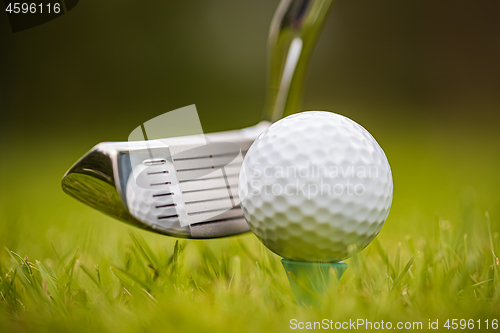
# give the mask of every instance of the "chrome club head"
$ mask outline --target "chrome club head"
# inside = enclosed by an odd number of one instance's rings
[[[82,202],[115,218],[141,228],[171,236],[189,238],[212,238],[233,235],[249,231],[239,205],[237,183],[243,156],[257,136],[270,125],[266,121],[258,125],[241,130],[207,134],[205,138],[207,142],[200,142],[198,137],[190,136],[148,141],[103,143],[97,145],[74,165],[62,179],[62,187],[65,192]]]

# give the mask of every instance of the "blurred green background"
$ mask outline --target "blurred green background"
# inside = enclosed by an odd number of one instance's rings
[[[65,171],[91,147],[101,141],[126,140],[131,130],[143,122],[163,113],[187,105],[196,104],[204,130],[208,132],[245,127],[257,123],[263,110],[266,92],[266,47],[268,28],[278,1],[188,1],[111,2],[82,1],[70,12],[55,20],[34,28],[12,34],[5,12],[0,16],[0,245],[34,259],[54,258],[53,246],[60,251],[79,251],[90,268],[105,256],[118,256],[123,242],[131,228],[90,209],[65,195],[60,188],[60,180]],[[455,1],[337,0],[311,59],[301,110],[331,110],[351,118],[369,130],[384,149],[391,164],[394,180],[394,203],[389,218],[378,240],[392,254],[409,235],[418,242],[435,237],[436,225],[477,237],[477,245],[487,244],[485,212],[490,212],[495,242],[498,238],[500,211],[500,26],[498,1],[459,2]],[[137,231],[153,245],[173,247],[173,239]],[[195,243],[210,248],[218,256],[232,239]],[[241,240],[258,247],[253,235],[246,235]],[[0,259],[8,260],[8,254],[1,249]]]
[[[9,137],[34,135],[66,138],[83,136],[93,143],[100,140],[123,139],[138,124],[161,113],[195,103],[207,131],[247,126],[258,121],[264,103],[266,66],[266,43],[269,24],[278,1],[188,1],[152,1],[142,4],[123,1],[83,2],[73,11],[44,25],[14,34],[10,30],[6,14],[1,14],[1,107],[3,134]],[[497,109],[500,102],[500,24],[497,19],[500,5],[497,1],[458,2],[449,0],[439,1],[357,0],[335,2],[314,54],[307,79],[303,109],[324,109],[343,113],[367,125],[377,120],[391,121],[397,127],[407,127],[416,121],[451,128],[458,122],[470,124],[473,117],[475,126],[498,123]]]

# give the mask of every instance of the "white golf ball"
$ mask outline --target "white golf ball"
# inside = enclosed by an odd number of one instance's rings
[[[346,117],[328,112],[312,111],[292,115],[277,122],[259,136],[250,148],[243,162],[239,182],[239,194],[244,215],[252,230],[267,247],[278,255],[292,260],[322,262],[331,262],[346,259],[353,249],[361,250],[369,244],[380,231],[389,213],[393,195],[393,184],[391,170],[385,154],[374,138],[363,127]]]

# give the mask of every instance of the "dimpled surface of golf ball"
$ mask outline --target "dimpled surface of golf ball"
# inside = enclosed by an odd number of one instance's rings
[[[309,111],[289,116],[275,123],[258,137],[245,156],[239,180],[239,194],[244,215],[255,235],[271,250],[281,256],[292,260],[318,262],[331,262],[346,259],[353,250],[360,250],[366,247],[380,231],[389,213],[393,195],[393,184],[391,170],[384,152],[368,131],[355,122],[343,116],[329,112]]]

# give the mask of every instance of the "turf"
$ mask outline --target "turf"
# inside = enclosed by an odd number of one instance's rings
[[[500,319],[500,290],[499,269],[500,241],[498,236],[500,211],[498,166],[500,161],[497,140],[488,139],[480,134],[465,138],[460,131],[417,130],[405,129],[397,133],[381,130],[374,134],[386,151],[393,170],[395,188],[392,212],[380,235],[368,248],[346,261],[350,267],[338,283],[332,283],[318,310],[296,305],[279,258],[264,248],[252,234],[210,241],[178,240],[137,230],[96,212],[69,198],[60,190],[59,181],[66,168],[89,147],[87,142],[39,142],[29,157],[39,164],[34,170],[31,163],[3,164],[0,170],[5,176],[0,193],[0,332],[133,332],[137,331],[232,332],[290,331],[290,319],[307,322],[325,319],[342,322],[359,319],[389,322],[422,322],[425,329],[429,322],[438,319],[441,330],[447,319],[474,319],[477,330],[477,319],[486,320]],[[4,149],[3,159],[13,161],[24,161],[27,144]]]

